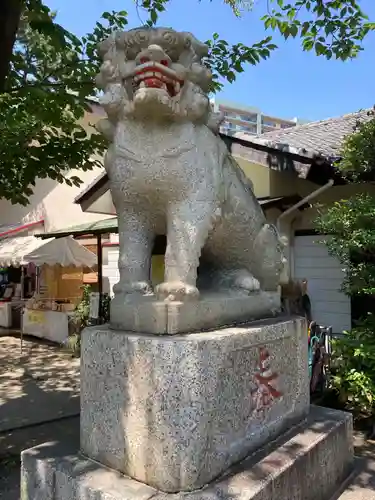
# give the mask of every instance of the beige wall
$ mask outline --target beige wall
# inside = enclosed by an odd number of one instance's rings
[[[106,117],[106,113],[105,112],[100,106],[96,105],[92,105],[92,108],[93,112],[89,113],[90,112],[85,112],[84,117],[77,122],[84,127],[86,131],[94,131],[95,124],[101,119]]]
[[[303,198],[321,187],[309,181],[298,178],[295,174],[287,172],[280,172],[258,164],[253,164],[240,157],[236,157],[236,160],[244,172],[253,182],[255,194],[258,198],[265,197],[277,197],[293,195],[298,195]],[[362,185],[355,185],[337,186],[330,188],[319,196],[310,201],[312,208],[307,209],[302,212],[298,210],[282,220],[281,230],[291,237],[291,229],[295,230],[308,229],[313,229],[314,225],[314,221],[317,215],[317,205],[322,204],[331,204],[336,201],[348,198],[359,192],[372,192],[375,196],[375,185],[366,184]],[[271,222],[276,224],[278,216],[282,213],[277,209],[272,209],[267,211],[267,219]]]
[[[0,200],[0,224],[16,224],[32,220],[45,218],[45,230],[58,229],[73,225],[104,219],[109,217],[103,215],[86,213],[82,212],[80,205],[74,203],[75,197],[99,175],[103,171],[99,167],[87,172],[75,170],[70,171],[68,175],[77,175],[84,183],[79,187],[64,185],[50,179],[38,179],[35,186],[34,193],[30,198],[27,206],[18,205],[13,205],[8,201],[4,199]]]
[[[251,163],[240,157],[235,157],[235,159],[246,175],[253,183],[255,195],[259,198],[269,196],[270,187],[270,169],[261,165],[257,164]]]
[[[3,199],[0,200],[0,224],[16,224],[38,219],[44,218],[46,231],[63,228],[69,226],[109,218],[106,215],[86,213],[82,212],[80,205],[74,204],[74,199],[90,184],[101,174],[103,168],[97,168],[85,172],[81,170],[72,169],[66,176],[78,176],[83,182],[80,187],[70,186],[62,184],[50,179],[37,179],[35,187],[33,189],[34,193],[29,199],[29,204],[25,207],[21,205],[14,205]],[[104,113],[99,107],[95,107],[94,113],[85,113],[84,118],[80,122],[86,130],[92,130],[92,126],[102,117]]]
[[[237,162],[244,172],[251,180],[253,182],[255,195],[259,198],[266,197],[278,197],[298,194],[303,197],[320,187],[308,181],[297,178],[295,174],[288,172],[282,172],[270,169],[269,167],[253,163],[252,163],[241,157],[235,156]]]
[[[355,185],[337,186],[328,190],[316,199],[311,201],[312,208],[306,210],[299,214],[299,216],[293,220],[293,231],[299,230],[314,229],[314,221],[318,214],[318,204],[330,206],[334,202],[347,199],[356,194],[367,192],[375,196],[375,186],[370,184],[365,184],[363,185]]]

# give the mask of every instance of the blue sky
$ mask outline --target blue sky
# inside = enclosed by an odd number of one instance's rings
[[[325,59],[302,51],[299,40],[285,41],[275,34],[275,42],[279,47],[267,61],[263,61],[257,66],[247,66],[245,72],[239,75],[235,83],[226,85],[218,97],[247,105],[261,108],[263,112],[287,118],[297,117],[314,120],[336,116],[375,105],[375,70],[374,56],[375,52],[375,32],[369,35],[364,45],[365,49],[356,60],[344,62]],[[264,38],[265,32],[260,18],[265,12],[266,0],[256,0],[254,9],[244,14],[242,18],[236,19],[229,7],[224,4],[222,0],[171,0],[167,11],[160,18],[159,25],[170,26],[178,30],[193,32],[199,39],[206,40],[215,32],[231,43],[241,42],[245,44],[251,44]],[[146,15],[140,12],[141,21],[135,9],[133,0],[46,0],[47,5],[58,12],[58,21],[67,29],[78,35],[82,35],[91,30],[104,10],[126,10],[129,14],[129,27],[139,26],[146,19]],[[359,0],[361,7],[369,16],[371,21],[375,21],[375,0]]]

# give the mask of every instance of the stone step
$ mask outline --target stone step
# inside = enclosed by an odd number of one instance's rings
[[[305,500],[328,499],[348,475],[353,465],[352,430],[351,414],[312,406],[310,414],[306,420],[276,440],[231,469],[226,474],[199,490],[173,494],[165,493],[122,475],[82,456],[78,452],[79,442],[72,442],[70,449],[67,442],[61,444],[51,443],[22,452],[22,470],[21,483],[22,497],[31,500],[87,500],[91,498],[98,500],[168,500]]]

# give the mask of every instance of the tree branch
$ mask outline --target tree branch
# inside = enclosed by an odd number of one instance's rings
[[[0,46],[1,50],[0,57],[0,93],[4,92],[6,86],[6,82],[9,70],[10,62],[18,28],[22,10],[24,4],[23,0],[2,0],[0,10]]]

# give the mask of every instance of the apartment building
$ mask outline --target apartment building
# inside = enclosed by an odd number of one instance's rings
[[[289,128],[298,124],[307,123],[307,121],[296,118],[290,119],[285,119],[265,114],[259,108],[245,106],[237,103],[216,99],[211,99],[211,105],[215,111],[223,113],[225,118],[220,128],[220,132],[228,135],[232,135],[239,132],[251,135],[256,135],[281,129]]]

